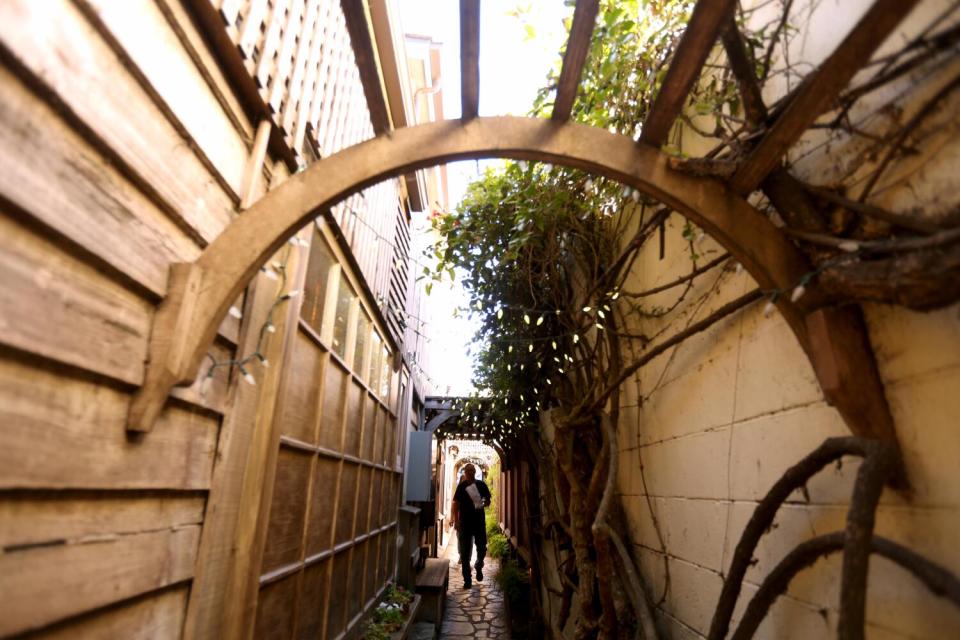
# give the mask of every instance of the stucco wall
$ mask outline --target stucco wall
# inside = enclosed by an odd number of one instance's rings
[[[635,555],[659,605],[660,619],[671,638],[696,638],[706,633],[734,547],[757,502],[784,471],[828,437],[850,434],[837,412],[826,404],[808,361],[778,312],[765,318],[761,301],[652,361],[627,385],[621,398],[619,486]],[[960,549],[955,545],[960,522],[960,304],[929,314],[870,304],[864,310],[913,489],[910,495],[885,491],[877,517],[877,532],[920,552],[956,573],[960,573]],[[735,614],[734,624],[762,578],[796,544],[819,534],[842,529],[857,462],[846,458],[841,466],[826,470],[809,483],[807,496],[797,492],[778,514],[774,528],[762,539]],[[867,613],[869,638],[942,638],[960,635],[960,612],[926,591],[916,580],[884,559],[872,559]],[[947,105],[931,118],[918,137],[921,155],[889,173],[875,202],[902,211],[918,206],[935,215],[955,205],[956,105]],[[835,556],[800,574],[770,613],[758,638],[828,638],[836,627],[840,557]],[[757,285],[731,263],[699,278],[678,309],[662,319],[640,319],[634,314],[633,327],[651,336],[670,322],[665,337]],[[632,274],[628,289],[638,291],[670,281],[691,270],[681,218],[673,216],[667,226],[665,254],[661,260],[658,243],[650,242]],[[865,171],[862,140],[837,137],[827,141],[810,137],[793,171],[821,185],[845,173],[844,167]],[[892,99],[907,118],[921,102],[954,76],[942,63],[867,101],[858,113],[870,127],[891,126],[877,110]],[[865,3],[822,3],[803,43],[805,60],[821,59],[844,33]],[[924,2],[905,25],[907,32],[922,28],[946,6],[944,2]],[[702,263],[723,251],[708,238],[693,242]],[[643,301],[646,309],[673,303],[683,287]],[[685,137],[685,149],[697,153],[697,141]]]

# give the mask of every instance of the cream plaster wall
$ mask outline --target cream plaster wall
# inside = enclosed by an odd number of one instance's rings
[[[635,555],[659,604],[659,616],[669,638],[698,638],[706,633],[734,547],[756,503],[783,472],[828,437],[850,434],[835,410],[826,405],[809,363],[779,313],[765,318],[761,301],[652,361],[623,390],[621,398],[619,486]],[[909,496],[886,491],[877,516],[877,533],[907,545],[960,575],[960,353],[960,304],[930,314],[867,304],[865,314],[913,488]],[[842,529],[857,462],[846,458],[841,467],[827,469],[808,484],[808,497],[798,492],[778,514],[774,529],[762,539],[733,623],[764,576],[793,546],[816,535]],[[878,639],[960,637],[960,612],[931,594],[905,572],[882,559],[873,558],[869,582],[868,637]],[[921,136],[922,168],[894,170],[875,202],[901,210],[920,206],[934,216],[956,205],[957,109],[951,104],[933,117]],[[835,556],[800,574],[771,612],[757,636],[763,638],[830,638],[836,626],[840,557]],[[757,285],[730,263],[698,279],[677,310],[661,320],[631,318],[631,327],[652,336],[670,322],[666,336]],[[803,177],[825,185],[842,174],[838,166],[864,171],[860,140],[810,136],[794,170]],[[690,270],[682,219],[674,215],[667,226],[665,257],[660,260],[658,242],[650,242],[632,274],[628,289],[641,290],[669,281]],[[866,2],[820,3],[803,53],[825,55],[843,33],[836,24],[850,25]],[[956,66],[939,64],[934,72],[912,77],[913,96],[928,96],[949,79]],[[902,96],[904,85],[866,104],[864,114],[893,99],[908,117],[919,102]],[[948,3],[924,2],[905,25],[908,32],[922,28]],[[708,238],[695,242],[696,251],[708,260],[723,251]],[[645,306],[672,304],[678,289],[645,301]],[[874,117],[867,122],[873,127],[890,126]],[[696,142],[687,139],[685,149],[696,152]]]

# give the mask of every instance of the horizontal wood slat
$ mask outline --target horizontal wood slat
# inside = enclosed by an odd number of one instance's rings
[[[0,555],[0,599],[4,604],[4,615],[0,617],[0,634],[9,634],[45,625],[89,610],[186,580],[191,577],[201,527],[193,526],[117,537],[89,543],[48,546]]]
[[[4,69],[0,68],[0,142],[6,149],[18,149],[17,161],[7,163],[0,175],[0,195],[102,262],[158,297],[166,293],[169,263],[176,260],[189,261],[199,256],[199,247],[112,166],[111,162],[85,141],[47,105]]]
[[[131,384],[139,384],[143,377],[143,366],[150,329],[151,305],[125,288],[104,278],[95,268],[72,256],[59,252],[53,243],[31,233],[4,216],[0,216],[0,236],[6,240],[0,247],[0,312],[3,322],[0,343],[107,376]]]
[[[228,192],[235,203],[239,203],[245,162],[249,151],[248,145],[235,129],[222,106],[155,2],[137,1],[115,2],[108,0],[79,0],[80,5],[103,32],[106,40],[115,44],[114,49],[128,58],[142,84],[152,90],[153,98],[163,109],[171,121],[192,144],[203,162]]]
[[[20,67],[30,74],[31,81],[54,95],[66,110],[82,124],[80,130],[99,145],[103,145],[135,180],[140,188],[153,196],[173,219],[202,242],[211,241],[233,218],[233,203],[164,114],[80,12],[68,0],[52,0],[42,3],[25,0],[10,0],[0,3],[0,39]]]
[[[0,247],[0,280],[6,284],[0,291],[0,315],[4,320],[4,331],[0,332],[0,343],[44,358],[132,385],[140,384],[143,378],[143,361],[149,336],[152,305],[126,288],[106,278],[97,269],[71,254],[63,252],[55,242],[36,234],[10,217],[0,216],[0,236],[8,241]],[[176,396],[194,404],[222,412],[226,396],[227,369],[215,373],[207,392],[201,393],[201,380],[189,388],[179,388],[174,391]],[[226,360],[232,357],[233,348],[218,340],[210,351],[217,359]]]
[[[736,0],[698,0],[687,27],[682,35],[670,66],[649,114],[642,125],[640,142],[659,148],[666,140],[673,123],[680,112],[692,87],[699,77],[702,68],[721,30],[737,5]]]
[[[0,443],[0,488],[129,488],[152,489],[206,489],[209,485],[217,439],[218,421],[214,416],[169,404],[160,417],[159,431],[148,438],[128,439],[125,430],[130,394],[100,383],[63,376],[61,371],[33,366],[0,355]]]
[[[79,638],[91,638],[137,640],[153,640],[178,637],[182,629],[189,586],[183,585],[146,595],[107,609],[94,612],[31,635],[31,640],[75,640]]]
[[[873,53],[917,4],[917,0],[876,0],[851,31],[834,51],[816,70],[809,74],[763,138],[750,153],[730,181],[731,188],[743,195],[756,189],[767,175],[780,163],[783,156],[821,114],[827,111],[858,70],[868,62]]]
[[[584,64],[587,56],[599,6],[599,0],[577,0],[569,37],[558,82],[557,94],[551,118],[558,121],[569,120],[580,81]]]
[[[55,543],[79,543],[106,536],[126,535],[203,523],[205,497],[198,492],[102,492],[80,491],[72,492],[30,491],[6,495],[0,502],[0,547],[9,552],[11,547],[21,547],[44,545]]]

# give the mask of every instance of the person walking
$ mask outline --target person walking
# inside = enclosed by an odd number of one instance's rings
[[[477,581],[482,581],[486,542],[485,508],[490,505],[491,495],[490,490],[484,482],[476,479],[476,468],[471,462],[463,468],[463,479],[458,485],[454,493],[451,509],[452,519],[458,535],[458,546],[464,581],[464,588],[472,587],[470,562],[474,544],[477,550],[477,559],[475,565]]]

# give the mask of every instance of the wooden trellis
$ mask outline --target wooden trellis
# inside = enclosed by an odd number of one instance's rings
[[[598,9],[598,0],[578,1],[551,118],[479,117],[479,0],[461,0],[461,119],[392,130],[361,2],[342,0],[339,10],[331,0],[306,2],[304,18],[289,12],[285,0],[242,3],[224,0],[217,5],[262,88],[278,124],[296,147],[299,135],[311,134],[323,158],[263,197],[214,240],[194,263],[173,265],[168,295],[156,311],[144,384],[130,409],[128,429],[149,432],[174,385],[192,381],[225,313],[253,275],[280,246],[317,213],[386,178],[453,160],[488,157],[536,160],[584,169],[631,186],[687,217],[710,233],[767,290],[789,291],[812,267],[788,237],[743,198],[779,172],[784,154],[830,105],[883,41],[916,4],[916,0],[877,0],[834,51],[772,114],[767,112],[751,74],[736,73],[743,46],[733,20],[734,0],[701,0],[696,7],[638,141],[569,121]],[[821,308],[825,301],[811,284],[810,292],[797,302],[780,295],[775,302],[811,362],[827,400],[835,406],[855,435],[880,440],[890,453],[890,482],[904,482],[893,423],[860,313],[852,307]],[[659,151],[719,36],[738,79],[748,118],[764,124],[762,134],[726,180],[691,175],[672,169],[668,157]],[[353,91],[362,90],[370,111],[362,124],[344,119],[331,128],[313,119],[317,100],[334,99],[330,113],[338,114],[337,97],[314,97],[320,82],[353,83]],[[280,90],[280,71],[270,72],[271,55],[288,56],[287,35],[300,28],[289,92]],[[353,51],[325,60],[325,39],[343,38],[341,28],[348,30]],[[863,599],[844,619],[845,638],[862,635]],[[345,128],[350,134],[330,139],[326,132]],[[347,60],[357,65],[357,76],[343,69]],[[385,135],[354,145],[369,132]]]

